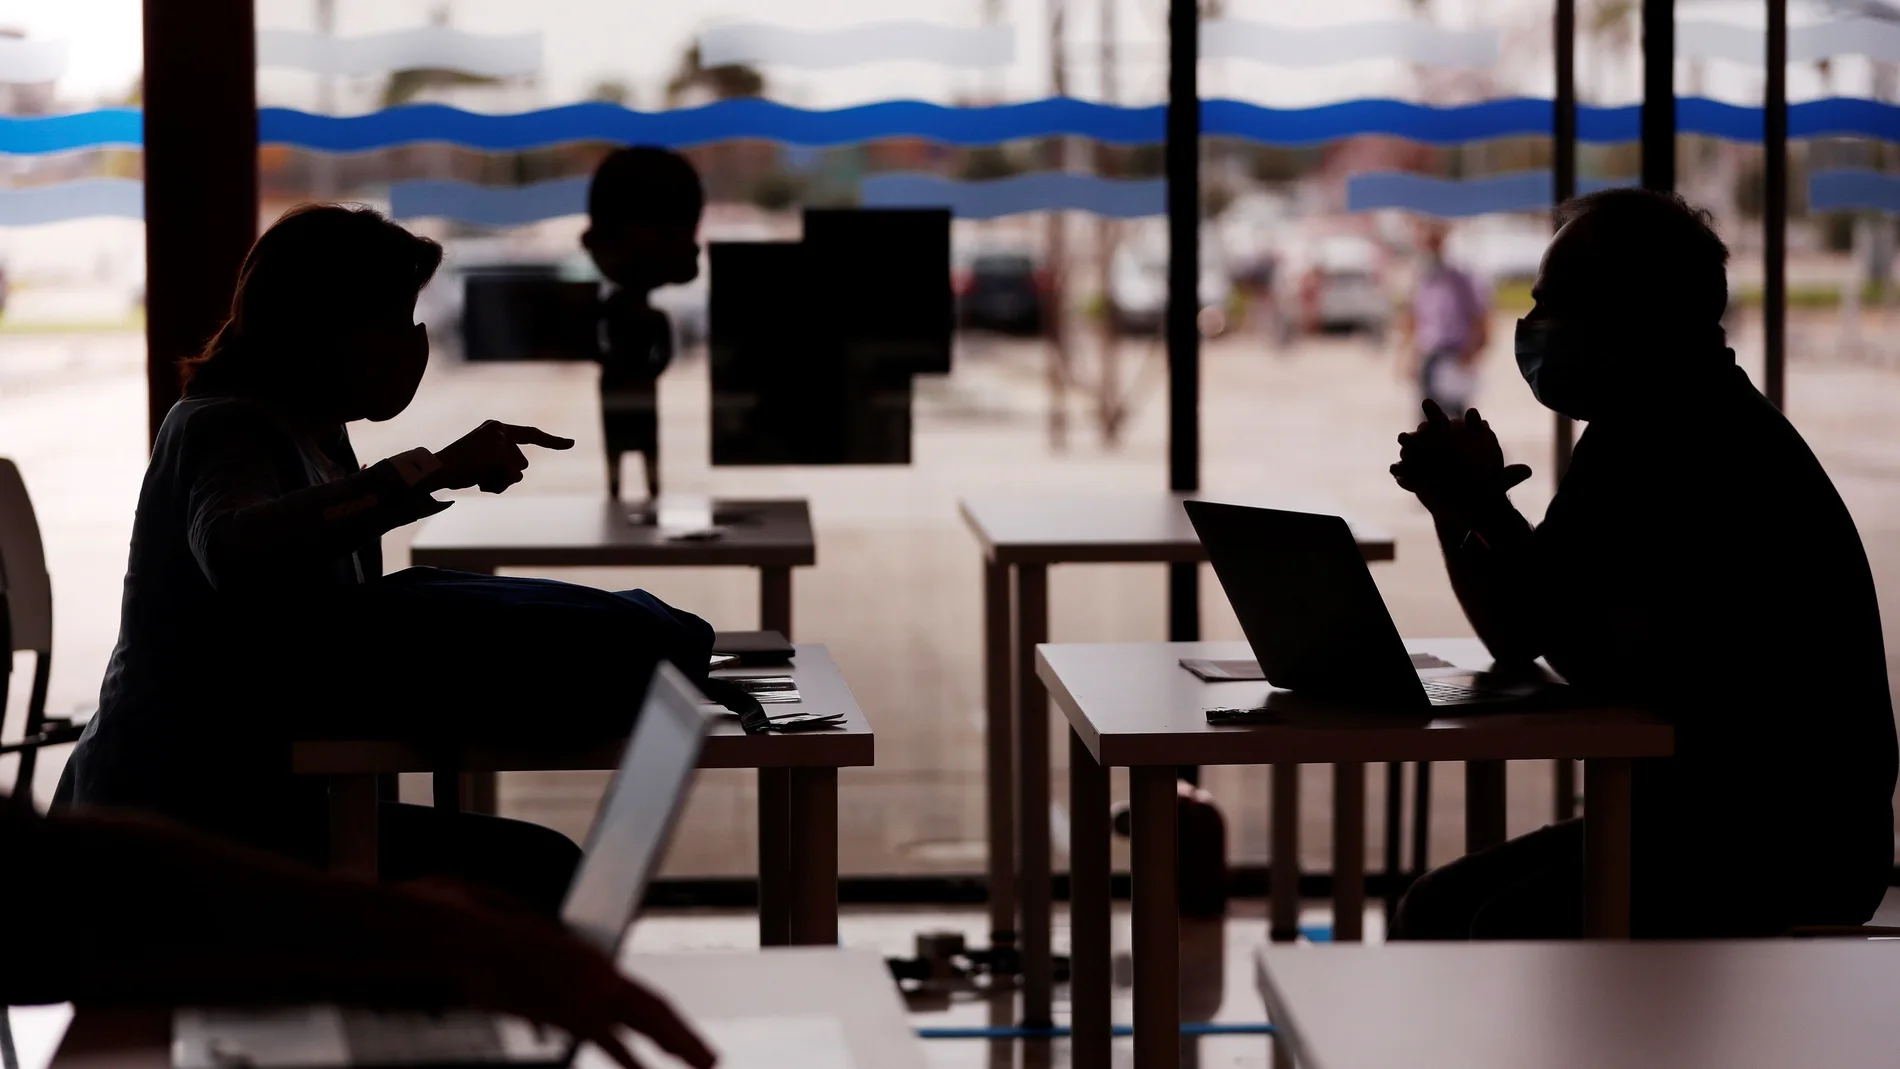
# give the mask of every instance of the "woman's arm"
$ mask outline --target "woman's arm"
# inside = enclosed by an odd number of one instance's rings
[[[199,413],[186,428],[180,467],[185,493],[190,545],[205,576],[221,591],[243,590],[279,583],[287,575],[311,572],[393,529],[448,507],[410,484],[389,460],[340,479],[313,487],[285,488],[273,459],[292,446],[282,428],[264,414],[233,405]]]
[[[340,878],[155,821],[97,812],[42,818],[0,796],[0,856],[7,859],[6,879],[0,881],[0,915],[8,918],[7,951],[0,959],[0,1005],[64,1001],[225,1004],[336,1001],[390,1005],[470,1005],[512,1013],[562,1028],[631,1066],[614,1030],[635,1027],[693,1066],[710,1066],[713,1056],[662,999],[619,974],[608,958],[539,917],[489,911],[450,891],[415,892]]]

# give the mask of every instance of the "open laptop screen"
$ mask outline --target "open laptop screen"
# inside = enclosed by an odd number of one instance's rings
[[[655,672],[617,772],[601,804],[585,852],[562,909],[562,920],[572,932],[609,955],[614,955],[664,851],[698,760],[707,721],[700,709],[697,691],[673,665],[662,662]]]

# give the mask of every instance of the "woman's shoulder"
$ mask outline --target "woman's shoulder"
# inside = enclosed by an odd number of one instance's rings
[[[268,404],[254,398],[217,394],[184,396],[173,405],[162,422],[154,441],[154,455],[184,449],[210,441],[237,436],[257,441],[280,439],[290,443],[295,438],[289,427]]]
[[[288,435],[289,429],[271,407],[259,399],[223,394],[186,395],[173,405],[162,422],[158,434],[161,440],[168,435],[191,434],[221,428],[276,428]]]

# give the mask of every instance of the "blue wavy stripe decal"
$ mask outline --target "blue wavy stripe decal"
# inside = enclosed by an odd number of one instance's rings
[[[757,138],[810,146],[851,144],[891,137],[916,137],[955,145],[987,145],[1017,139],[1069,134],[1116,144],[1151,144],[1163,140],[1165,107],[1126,108],[1063,97],[1008,105],[962,108],[912,101],[891,101],[829,111],[810,111],[758,99],[727,100],[697,108],[648,113],[597,102],[518,114],[483,115],[440,105],[411,105],[353,117],[318,116],[283,108],[259,109],[260,137],[266,143],[330,152],[363,152],[422,142],[445,142],[485,151],[516,151],[579,141],[659,144],[682,147],[738,138]],[[1361,135],[1386,135],[1434,144],[1452,144],[1508,136],[1548,136],[1552,103],[1542,99],[1515,98],[1444,108],[1391,100],[1361,100],[1301,109],[1276,109],[1234,100],[1206,100],[1202,106],[1203,133],[1278,145],[1308,145]],[[0,116],[0,154],[35,154],[114,145],[137,146],[141,140],[141,116],[132,109],[111,109],[37,119]],[[1793,104],[1789,110],[1790,137],[1853,136],[1900,141],[1900,105],[1848,97]],[[1761,140],[1761,110],[1696,97],[1677,101],[1680,132],[1745,142]],[[1639,138],[1640,106],[1579,109],[1579,140],[1590,143],[1628,142]]]
[[[1202,106],[1203,133],[1212,136],[1231,136],[1279,146],[1313,144],[1361,134],[1385,134],[1428,143],[1447,144],[1502,136],[1548,134],[1552,126],[1552,102],[1543,99],[1513,98],[1456,107],[1441,108],[1393,100],[1362,100],[1298,109],[1277,109],[1235,100],[1204,100]]]
[[[982,219],[1047,210],[1076,210],[1120,219],[1166,214],[1166,180],[1118,180],[1077,173],[1041,172],[991,180],[960,181],[927,174],[889,173],[866,176],[860,186],[860,203],[867,207],[947,207],[959,218]]]
[[[589,176],[579,176],[552,180],[520,187],[487,187],[461,181],[445,180],[418,180],[393,183],[390,188],[391,215],[397,218],[439,217],[472,224],[495,226],[517,225],[585,213]]]
[[[0,226],[27,226],[79,218],[107,216],[142,219],[144,200],[142,181],[124,178],[92,178],[73,180],[46,186],[0,189]]]
[[[136,109],[116,108],[48,117],[0,117],[0,153],[21,155],[49,153],[110,146],[142,146],[142,114]]]
[[[683,147],[737,138],[757,138],[804,145],[840,145],[891,137],[914,136],[952,144],[985,145],[1015,139],[1067,134],[1120,144],[1155,143],[1163,138],[1165,107],[1121,108],[1062,97],[1010,105],[964,109],[914,101],[890,101],[834,110],[810,111],[760,99],[731,99],[695,108],[642,113],[611,104],[595,102],[513,115],[482,115],[434,104],[405,106],[356,117],[326,117],[280,108],[259,109],[260,136],[265,141],[324,151],[355,152],[423,141],[448,142],[475,149],[509,151],[577,141],[606,141]]]
[[[1358,212],[1385,209],[1398,209],[1445,218],[1461,218],[1497,212],[1542,211],[1550,209],[1554,198],[1553,178],[1548,170],[1512,172],[1466,179],[1450,179],[1408,172],[1364,172],[1347,177],[1347,211]],[[1635,184],[1636,179],[1579,179],[1579,193]]]
[[[1813,211],[1861,209],[1900,213],[1900,176],[1863,169],[1841,169],[1815,172],[1809,176],[1808,207]]]

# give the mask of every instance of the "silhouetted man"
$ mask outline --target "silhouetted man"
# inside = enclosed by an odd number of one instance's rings
[[[1702,213],[1671,194],[1615,189],[1567,204],[1533,290],[1536,306],[1516,327],[1518,365],[1541,404],[1589,423],[1543,523],[1532,528],[1504,496],[1530,469],[1504,465],[1497,439],[1475,410],[1454,421],[1427,402],[1427,422],[1405,436],[1394,476],[1432,511],[1455,590],[1474,628],[1501,662],[1544,657],[1571,682],[1611,701],[1638,703],[1671,717],[1676,726],[1676,757],[1637,762],[1634,805],[1634,927],[1639,936],[1769,935],[1799,924],[1860,924],[1880,903],[1892,862],[1896,740],[1873,580],[1855,526],[1824,470],[1790,423],[1756,391],[1724,342],[1727,250]],[[1400,905],[1395,938],[1558,937],[1580,933],[1582,834],[1576,820],[1551,826],[1427,874]]]
[[[588,189],[589,226],[581,241],[612,288],[604,303],[601,396],[611,498],[619,498],[621,456],[629,451],[642,453],[649,498],[659,494],[657,379],[673,358],[673,337],[667,316],[650,305],[651,292],[662,285],[689,283],[698,274],[697,232],[704,206],[704,194],[697,172],[683,156],[665,149],[643,146],[617,149],[599,164]]]

